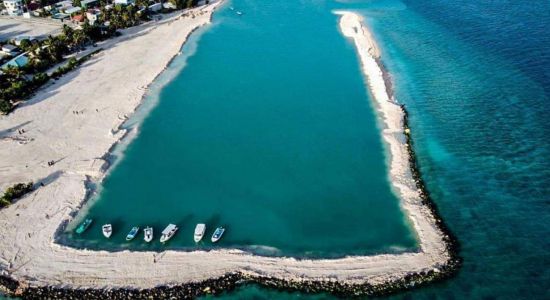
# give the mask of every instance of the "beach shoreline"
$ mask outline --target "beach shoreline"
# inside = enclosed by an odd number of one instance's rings
[[[124,251],[117,252],[78,250],[56,243],[54,238],[74,217],[89,196],[85,183],[92,178],[101,180],[105,175],[107,168],[105,157],[128,132],[119,128],[141,103],[146,87],[166,68],[187,38],[173,42],[155,64],[156,76],[146,76],[136,87],[118,95],[129,103],[87,123],[64,121],[75,126],[62,130],[54,128],[31,127],[30,135],[36,131],[43,132],[24,145],[10,145],[11,149],[34,147],[21,154],[0,153],[1,159],[26,162],[36,160],[34,156],[20,157],[26,152],[39,150],[46,145],[37,143],[41,139],[73,154],[60,160],[53,168],[35,172],[33,178],[28,178],[27,167],[5,168],[7,161],[0,161],[0,175],[8,174],[11,181],[0,182],[2,188],[16,181],[47,181],[46,185],[0,212],[3,216],[0,229],[0,283],[10,294],[37,295],[59,297],[65,293],[90,293],[99,297],[123,295],[129,291],[140,290],[144,298],[171,291],[170,296],[192,296],[234,288],[240,281],[253,281],[268,286],[283,289],[297,289],[311,292],[326,291],[342,295],[377,295],[408,288],[446,277],[455,272],[461,262],[453,252],[453,242],[434,209],[429,206],[419,175],[415,173],[414,153],[411,147],[405,109],[391,100],[387,80],[380,62],[380,53],[372,36],[363,25],[360,15],[349,12],[337,12],[341,15],[340,26],[343,34],[354,41],[368,85],[383,123],[382,135],[390,153],[390,178],[404,210],[418,237],[420,248],[418,252],[349,257],[334,259],[299,260],[291,257],[263,257],[233,249],[186,252],[168,250],[160,253]],[[55,86],[48,88],[10,116],[0,120],[2,128],[18,129],[20,124],[35,126],[33,117],[43,109],[34,105],[42,105],[53,111],[70,110],[68,106],[87,101],[97,105],[97,95],[77,95],[74,90],[82,86],[84,80],[93,78],[100,67],[115,61],[105,61],[108,55],[121,57],[125,50],[112,47],[65,79],[64,86],[71,85],[72,89]],[[185,31],[189,34],[198,27],[208,23],[218,2],[205,9],[205,13],[196,18],[184,20],[175,20],[152,27],[145,35],[138,32],[119,46],[141,39],[151,39],[171,33]],[[95,137],[104,148],[103,152],[79,149]],[[77,135],[70,140],[77,148],[68,147],[70,137],[63,137],[67,130],[87,132],[85,138]],[[116,86],[107,82],[102,86],[103,94],[117,94]],[[80,102],[54,104],[75,95]],[[97,122],[108,122],[110,117],[114,125],[98,128]],[[140,67],[130,60],[119,65]],[[56,121],[57,115],[53,115],[43,123]],[[45,224],[37,231],[31,224]],[[105,128],[110,128],[112,133],[105,138]],[[83,116],[95,113],[84,111]],[[183,27],[169,29],[170,25]]]

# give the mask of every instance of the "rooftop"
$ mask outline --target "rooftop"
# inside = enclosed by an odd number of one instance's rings
[[[67,9],[66,8],[65,13],[70,14],[76,13],[81,11],[81,8],[79,7],[72,7]]]
[[[77,15],[76,15],[72,17],[72,20],[79,22],[83,22],[85,18],[85,16],[81,14]]]
[[[17,67],[21,67],[25,66],[28,62],[29,59],[25,53],[24,53],[12,59],[6,63],[1,66],[0,69],[4,69],[10,66]]]
[[[17,50],[17,47],[13,45],[9,44],[6,44],[1,47],[2,51],[6,52],[10,52],[15,50],[16,48]]]

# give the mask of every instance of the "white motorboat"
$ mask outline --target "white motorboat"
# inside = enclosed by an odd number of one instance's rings
[[[225,228],[223,227],[217,227],[211,238],[211,241],[214,243],[220,240],[225,231]]]
[[[110,237],[112,234],[112,225],[110,224],[106,224],[102,226],[102,231],[103,235],[107,238],[111,238]]]
[[[199,223],[198,225],[197,223],[194,233],[194,241],[197,243],[202,240],[203,237],[206,229],[206,225],[201,223]]]
[[[161,239],[160,237],[160,242],[163,243],[171,239],[178,229],[178,227],[177,226],[173,224],[169,224],[162,232]]]
[[[146,227],[144,230],[144,241],[148,243],[152,241],[153,237],[153,228],[151,227]]]
[[[138,233],[139,231],[139,227],[135,226],[137,227],[133,227],[126,237],[126,241],[128,241],[133,240]]]

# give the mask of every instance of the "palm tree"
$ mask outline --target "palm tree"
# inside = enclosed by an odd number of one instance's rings
[[[49,36],[47,40],[45,42],[46,48],[50,58],[54,61],[61,61],[64,53],[66,51],[67,47],[60,39]]]
[[[69,26],[65,24],[63,26],[63,34],[67,39],[69,42],[73,40],[73,38],[74,30]]]
[[[9,66],[7,68],[3,69],[4,74],[7,78],[7,81],[10,82],[14,82],[19,81],[22,77],[24,73],[19,67]]]
[[[79,48],[86,42],[88,38],[84,32],[82,31],[84,30],[77,30],[74,32],[73,39],[74,45]]]

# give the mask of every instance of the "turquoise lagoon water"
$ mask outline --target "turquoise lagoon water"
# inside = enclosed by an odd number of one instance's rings
[[[547,1],[395,0],[303,1],[234,1],[230,4],[246,12],[241,19],[224,9],[215,16],[218,24],[201,37],[197,54],[189,60],[189,67],[181,76],[192,76],[193,68],[200,69],[199,55],[215,45],[213,36],[227,26],[235,31],[216,38],[224,45],[217,48],[220,55],[208,58],[216,61],[217,67],[209,72],[234,70],[233,76],[227,76],[226,81],[244,80],[241,88],[228,94],[248,92],[261,87],[268,81],[283,86],[306,83],[311,90],[324,89],[323,95],[333,92],[347,93],[346,100],[336,96],[335,108],[350,107],[364,124],[362,136],[372,142],[377,142],[368,128],[374,129],[373,117],[363,90],[352,47],[336,33],[336,18],[328,13],[333,9],[355,9],[366,17],[382,47],[384,63],[393,75],[396,98],[409,107],[415,147],[424,179],[443,217],[460,242],[464,265],[456,278],[391,297],[397,299],[549,299],[550,266],[550,161],[549,123],[550,105],[550,37],[547,30],[550,19],[550,6]],[[231,299],[327,299],[328,295],[308,295],[267,290],[254,285],[247,285],[220,297]],[[241,73],[244,65],[219,61],[237,47],[248,56],[256,57],[257,73],[247,66],[248,73]],[[257,61],[270,60],[276,65],[269,68],[288,69],[284,78],[260,72],[267,67]],[[290,52],[306,62],[316,60],[306,71],[303,65],[289,68],[285,63]],[[247,38],[250,44],[264,45],[259,53],[248,52],[249,44],[234,44],[225,39]],[[163,107],[162,102],[144,122],[141,137],[146,136],[147,127]],[[336,62],[350,71],[343,81],[337,79],[346,74],[327,71]],[[402,218],[399,214],[386,211],[382,214],[386,220]],[[264,81],[246,85],[245,80],[263,75]],[[330,79],[321,83],[308,81],[310,75]],[[189,116],[175,109],[174,100],[169,104],[181,118]],[[129,159],[134,144],[139,143],[139,137],[128,149],[125,159]],[[363,109],[347,106],[365,100]],[[327,127],[339,126],[340,118],[331,120]],[[96,204],[114,200],[106,194]],[[369,166],[378,179],[386,178]],[[371,145],[359,151],[371,151],[376,148]],[[404,229],[398,236],[407,237],[408,231]],[[124,160],[110,178],[125,165]],[[299,251],[281,247],[287,253]],[[371,218],[370,213],[363,218],[364,223]],[[329,88],[336,82],[341,89]],[[321,50],[331,54],[317,56]],[[380,144],[375,152],[382,156]],[[187,84],[177,79],[182,89]],[[395,199],[383,203],[395,205]],[[284,48],[276,43],[286,41]],[[149,174],[152,181],[158,174]],[[271,95],[272,91],[268,90],[262,94]],[[156,141],[161,148],[166,144]],[[171,117],[163,122],[173,122]]]
[[[353,45],[338,32],[337,18],[331,11],[331,6],[312,2],[277,1],[273,3],[260,3],[251,0],[232,2],[215,14],[214,25],[195,37],[189,47],[193,55],[178,57],[165,77],[171,80],[147,101],[158,99],[158,105],[150,110],[139,127],[139,133],[123,152],[120,159],[106,178],[96,198],[84,212],[96,222],[82,237],[68,233],[69,243],[77,247],[101,249],[153,249],[178,248],[186,250],[209,249],[214,246],[207,240],[195,246],[192,235],[195,224],[205,222],[211,235],[215,226],[224,225],[228,230],[216,247],[240,248],[257,254],[308,257],[334,257],[355,254],[399,252],[416,249],[415,235],[410,230],[388,181],[384,149]],[[157,234],[169,223],[179,224],[181,231],[164,247],[157,241],[149,245],[142,242],[142,236],[128,244],[123,238],[133,226],[154,226]],[[100,224],[113,223],[114,235],[108,241],[101,235]],[[231,4],[245,13],[240,17],[228,8]],[[177,67],[186,63],[181,72]]]
[[[550,23],[550,4],[546,1],[484,1],[458,0],[358,1],[340,1],[335,6],[355,9],[366,17],[382,47],[385,64],[393,75],[396,98],[407,105],[410,112],[412,133],[423,177],[443,218],[460,241],[464,264],[456,278],[390,297],[394,299],[550,299],[550,138],[550,35],[547,29]],[[221,297],[228,299],[328,299],[328,295],[309,295],[273,291],[249,285]],[[317,1],[318,6],[331,2]]]

